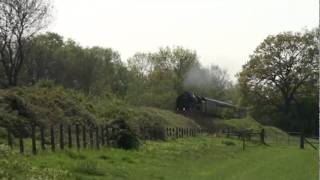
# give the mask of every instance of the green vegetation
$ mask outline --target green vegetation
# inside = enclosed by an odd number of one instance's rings
[[[308,148],[304,150],[300,150],[296,147],[290,147],[266,146],[249,143],[246,151],[242,151],[240,141],[229,139],[200,136],[200,137],[165,141],[165,142],[147,142],[137,150],[131,151],[109,148],[97,151],[85,150],[79,152],[75,151],[71,151],[56,153],[44,153],[37,156],[27,157],[34,167],[40,167],[56,168],[68,171],[66,175],[65,179],[138,179],[188,179],[203,180],[208,179],[228,180],[232,179],[239,180],[257,180],[255,179],[267,180],[271,179],[278,180],[314,180],[318,179],[318,168],[317,151]]]
[[[17,153],[12,151],[11,149],[6,146],[2,145],[0,145],[0,179],[32,179],[36,180],[51,179],[60,179],[68,175],[68,172],[64,170],[54,168],[50,168],[42,166],[33,166],[29,158],[21,155]]]
[[[94,124],[111,124],[115,122],[123,121],[128,124],[129,128],[139,135],[139,129],[142,127],[152,127],[156,128],[175,127],[194,128],[199,126],[195,122],[190,119],[175,113],[171,111],[148,107],[135,107],[130,105],[110,94],[98,97],[93,95],[89,96],[77,91],[63,88],[55,85],[49,81],[43,81],[32,87],[17,87],[9,89],[0,90],[0,125],[3,127],[9,127],[13,129],[26,131],[26,137],[28,134],[28,129],[30,129],[30,123],[34,123],[47,126],[51,124],[67,123]]]
[[[272,142],[276,140],[277,142],[288,143],[288,138],[293,139],[294,139],[295,143],[299,142],[298,141],[297,137],[291,137],[293,136],[288,137],[289,135],[285,132],[278,128],[271,126],[265,126],[261,124],[255,120],[251,117],[248,117],[240,119],[220,120],[217,120],[213,121],[215,127],[219,129],[232,129],[233,131],[250,130],[259,131],[264,128],[267,143]]]
[[[271,35],[265,38],[257,47],[250,57],[249,61],[243,65],[243,70],[239,73],[238,78],[243,105],[250,107],[250,114],[256,119],[263,123],[279,127],[288,131],[300,131],[303,125],[306,134],[319,134],[319,120],[318,113],[319,95],[318,91],[319,87],[319,59],[317,58],[320,52],[317,46],[318,43],[317,38],[319,34],[319,28],[312,31],[306,31],[302,33],[298,32],[285,32],[275,35]]]
[[[250,117],[244,117],[246,118],[238,119],[220,120],[214,121],[214,124],[219,127],[224,128],[229,128],[233,129],[237,131],[242,130],[250,130],[248,129],[256,130],[260,130],[262,127],[263,126],[252,118]]]
[[[154,130],[162,130],[166,127],[193,128],[201,126],[207,128],[242,130],[247,129],[258,130],[265,129],[267,139],[285,140],[289,136],[280,129],[268,125],[273,125],[286,130],[301,131],[308,135],[319,135],[318,123],[319,81],[317,37],[318,30],[301,33],[288,32],[268,37],[259,45],[238,75],[238,84],[233,84],[226,71],[217,66],[203,67],[196,52],[182,47],[165,47],[151,53],[138,52],[125,63],[121,58],[120,53],[110,48],[96,47],[85,48],[70,39],[66,40],[57,33],[36,34],[47,25],[47,19],[50,15],[50,3],[42,0],[0,0],[0,142],[4,142],[7,133],[5,129],[9,129],[15,137],[29,138],[25,142],[26,149],[30,147],[30,130],[32,125],[47,127],[51,125],[74,123],[90,125],[108,124],[117,130],[109,140],[120,149],[104,148],[98,151],[84,150],[79,152],[69,151],[53,153],[41,152],[36,156],[22,156],[0,144],[0,179],[138,179],[199,179],[288,180],[310,180],[317,179],[317,152],[309,149],[300,150],[295,146],[266,146],[248,141],[246,151],[242,151],[241,142],[233,139],[202,137],[152,142],[148,141],[141,146],[142,126]],[[198,95],[226,101],[249,109],[248,117],[242,119],[214,120],[209,116],[194,112],[193,119],[174,113],[176,96],[185,91],[195,91]],[[235,111],[226,109],[222,111],[222,118],[226,119],[234,117]],[[165,140],[162,132],[162,137],[156,140]]]

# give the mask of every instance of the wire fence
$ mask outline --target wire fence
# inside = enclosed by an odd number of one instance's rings
[[[105,146],[111,146],[114,137],[122,130],[108,125],[91,125],[69,124],[62,124],[53,126],[42,126],[31,124],[29,128],[17,129],[5,128],[6,132],[6,144],[13,149],[17,149],[21,154],[30,153],[35,155],[42,151],[50,151],[54,152],[58,150],[70,149],[74,148],[79,150],[88,148],[95,149],[99,149]],[[241,140],[243,150],[256,144],[277,145],[292,145],[297,146],[301,145],[301,137],[299,132],[292,132],[279,134],[275,133],[270,133],[264,129],[260,130],[247,130],[237,131],[233,129],[215,129],[193,128],[168,127],[164,128],[154,127],[141,127],[138,132],[140,140],[155,140],[176,139],[190,137],[195,137],[199,135],[206,135],[223,136],[227,138],[231,138]],[[303,138],[303,143],[306,143],[316,149],[319,147],[319,138]],[[245,143],[249,141],[252,143]]]

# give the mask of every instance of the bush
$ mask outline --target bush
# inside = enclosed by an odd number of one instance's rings
[[[118,120],[113,122],[112,122],[111,126],[114,130],[114,131],[110,139],[112,142],[112,144],[119,148],[125,149],[127,150],[132,149],[136,149],[139,147],[140,143],[139,139],[137,135],[129,126],[124,120]]]

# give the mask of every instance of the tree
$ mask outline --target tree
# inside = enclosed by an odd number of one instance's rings
[[[55,33],[48,32],[34,37],[28,42],[26,47],[28,51],[25,56],[26,56],[24,66],[22,71],[24,71],[20,78],[25,84],[33,84],[41,79],[51,79],[54,74],[56,69],[61,67],[56,67],[58,63],[57,64],[58,58],[58,52],[63,48],[64,44],[63,37]]]
[[[129,85],[128,96],[129,101],[135,104],[142,105],[147,105],[169,109],[173,109],[175,102],[176,95],[183,92],[184,81],[188,72],[192,67],[199,66],[199,63],[197,57],[196,52],[191,50],[180,47],[171,48],[167,47],[165,48],[160,48],[158,52],[152,53],[138,53],[128,60],[128,67],[133,76],[132,75],[132,80]]]
[[[2,65],[3,69],[5,73],[5,77],[7,82],[0,82],[4,85],[9,86],[16,86],[18,82],[18,78],[20,71],[25,59],[26,44],[29,39],[35,34],[48,25],[50,12],[50,2],[46,0],[0,0],[0,61]]]
[[[294,112],[293,107],[301,96],[307,96],[307,94],[299,94],[298,92],[302,89],[308,86],[318,86],[318,68],[319,62],[317,58],[318,53],[317,46],[316,31],[310,31],[312,32],[298,33],[286,32],[273,36],[269,36],[261,43],[250,57],[250,60],[243,67],[242,71],[239,75],[239,84],[246,103],[253,105],[256,110],[258,111],[268,106],[275,109],[276,111],[284,113],[284,116],[282,122],[282,126],[288,128],[289,118]]]

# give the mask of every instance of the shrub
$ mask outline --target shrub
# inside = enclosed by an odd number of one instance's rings
[[[125,149],[127,150],[132,149],[136,149],[139,147],[140,143],[139,139],[137,135],[129,126],[124,120],[119,120],[112,122],[111,126],[114,130],[114,131],[110,139],[113,145],[119,148]]]

